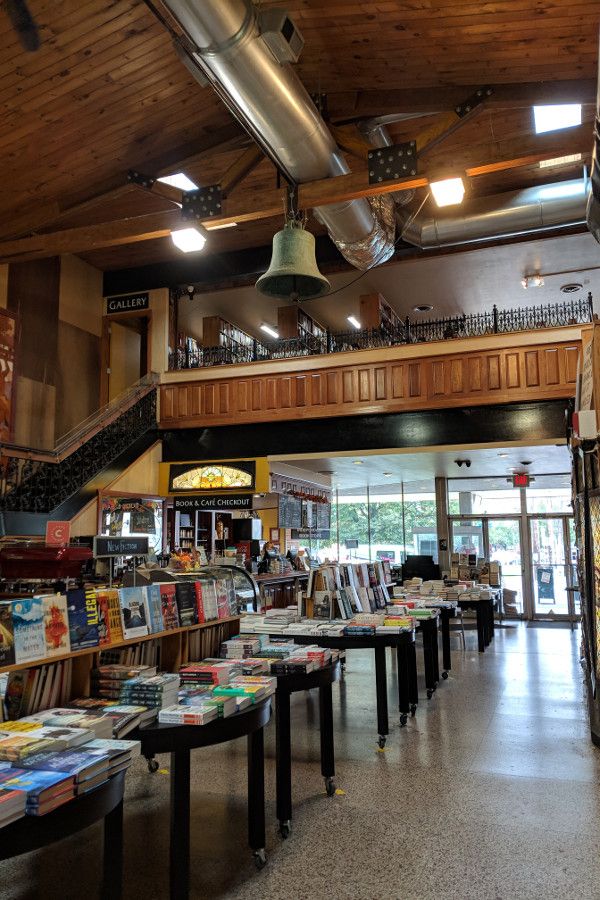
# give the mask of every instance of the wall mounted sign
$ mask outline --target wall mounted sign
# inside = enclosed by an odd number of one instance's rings
[[[191,496],[176,496],[174,499],[174,506],[175,510],[184,511],[207,510],[227,510],[252,509],[253,494],[241,494],[240,493],[223,495],[206,494]]]
[[[291,529],[291,533],[290,540],[326,540],[330,539],[330,530],[307,529],[301,528],[303,529]]]
[[[117,537],[95,536],[93,552],[95,557],[100,558],[106,557],[129,556],[147,556],[149,551],[149,542],[148,537]]]
[[[70,539],[70,521],[49,520],[46,524],[45,542],[47,546],[63,546],[68,544]]]
[[[197,493],[207,491],[232,491],[241,489],[251,491],[255,489],[256,477],[256,461],[222,461],[217,463],[183,464],[171,464],[169,471],[169,492],[192,492]]]
[[[149,309],[149,292],[134,294],[106,298],[106,315],[147,310]]]
[[[512,476],[512,481],[514,489],[515,488],[529,487],[530,483],[530,476],[526,473],[517,473]]]

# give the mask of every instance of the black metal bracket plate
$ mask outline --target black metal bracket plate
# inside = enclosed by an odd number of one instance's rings
[[[222,193],[220,185],[216,184],[203,187],[192,191],[184,192],[182,196],[182,217],[185,219],[205,219],[221,215],[222,208]]]
[[[470,113],[493,94],[494,90],[492,86],[484,86],[480,88],[462,103],[455,107],[455,111],[458,117],[462,118]]]
[[[369,184],[373,185],[416,175],[417,171],[416,141],[409,142],[392,145],[377,149],[369,150],[368,155]]]
[[[129,170],[127,173],[127,182],[149,189],[156,183],[156,179],[151,176],[141,173],[135,170]]]

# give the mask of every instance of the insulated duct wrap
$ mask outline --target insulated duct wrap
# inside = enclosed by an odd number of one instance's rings
[[[591,189],[588,196],[586,214],[586,218],[588,229],[600,244],[600,68],[599,66],[596,108],[596,114],[594,126],[594,144],[590,177]]]
[[[185,32],[193,47],[192,58],[234,115],[290,180],[298,184],[348,174],[350,169],[318,110],[290,65],[279,62],[262,38],[255,8],[250,0],[165,0],[166,5]],[[316,216],[326,227],[332,239],[349,262],[365,270],[392,257],[395,232],[390,230],[387,204],[371,203],[366,199],[357,199],[314,209]],[[385,221],[377,218],[386,205]]]
[[[371,233],[362,240],[350,243],[346,243],[336,239],[330,234],[336,246],[348,262],[360,270],[366,270],[385,262],[393,255],[395,246],[396,215],[393,199],[388,195],[380,195],[368,198],[376,224]]]

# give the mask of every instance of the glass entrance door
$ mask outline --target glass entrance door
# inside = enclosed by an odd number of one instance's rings
[[[574,592],[569,590],[573,585],[570,543],[569,518],[565,516],[557,517],[530,517],[531,562],[534,605],[534,618],[573,618],[575,614]]]
[[[511,616],[518,615],[522,615],[524,611],[523,590],[523,575],[524,571],[521,542],[520,518],[487,518],[489,558],[500,562],[502,570],[502,587],[507,591],[511,591],[510,595],[504,595],[504,606],[506,614]]]

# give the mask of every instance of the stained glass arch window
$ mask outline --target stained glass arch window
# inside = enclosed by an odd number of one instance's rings
[[[190,469],[173,478],[172,483],[173,490],[215,490],[237,488],[253,488],[253,478],[250,473],[232,466],[226,466],[215,464],[209,464]]]

